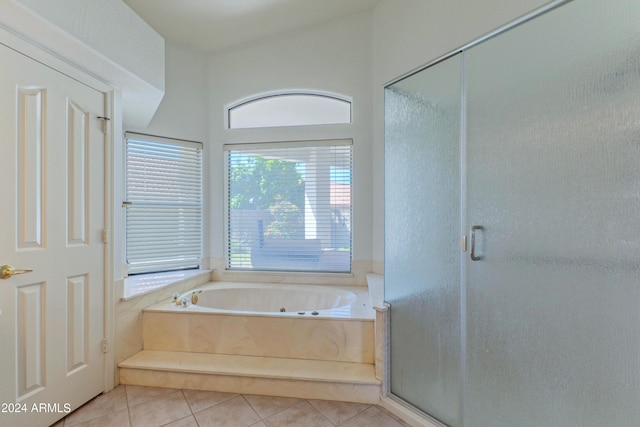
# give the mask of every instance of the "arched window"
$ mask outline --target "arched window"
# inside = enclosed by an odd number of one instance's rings
[[[289,126],[339,124],[351,123],[351,103],[349,99],[327,94],[304,92],[286,92],[266,95],[246,100],[228,107],[227,128],[232,129]]]
[[[225,144],[226,171],[225,183],[227,270],[320,272],[351,273],[352,249],[352,139],[333,140],[316,138],[312,140],[230,143]],[[349,98],[330,94],[306,91],[259,94],[226,107],[227,129],[236,129],[348,124],[352,121],[352,103]]]

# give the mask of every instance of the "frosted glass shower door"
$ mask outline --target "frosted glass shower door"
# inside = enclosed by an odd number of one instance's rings
[[[467,193],[467,227],[484,226],[476,232],[476,261],[466,260],[466,364],[463,425],[483,427],[518,426],[640,426],[640,3],[636,0],[581,0],[570,3],[470,49],[466,54],[468,162]]]
[[[460,226],[460,140],[461,59],[456,56],[409,77],[387,88],[385,94],[385,299],[391,305],[391,392],[451,426],[461,426],[460,387],[460,278],[461,258],[459,246]]]

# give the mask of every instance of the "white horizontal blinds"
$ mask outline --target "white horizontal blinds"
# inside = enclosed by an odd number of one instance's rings
[[[198,143],[131,134],[127,134],[126,147],[126,199],[129,203],[126,212],[126,255],[129,274],[165,271],[199,267],[202,254],[202,145]]]
[[[352,253],[352,206],[352,146],[350,140],[292,143],[244,144],[225,146],[227,166],[227,267],[231,269],[288,271],[350,272]]]

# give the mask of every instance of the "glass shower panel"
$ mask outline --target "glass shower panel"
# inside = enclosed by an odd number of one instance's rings
[[[460,252],[458,243],[460,232],[460,182],[459,173],[460,155],[459,144],[461,84],[460,57],[456,56],[388,87],[385,96],[385,300],[391,304],[391,392],[434,417],[452,426],[461,426],[460,389]]]
[[[477,231],[476,252],[482,260],[467,260],[467,322],[464,426],[640,426],[640,166],[640,3],[636,0],[579,0],[570,3],[473,48],[466,53],[468,147],[467,226],[479,225],[485,228]]]

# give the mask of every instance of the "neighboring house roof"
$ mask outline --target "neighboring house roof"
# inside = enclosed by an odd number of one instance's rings
[[[351,184],[334,183],[330,183],[330,203],[332,207],[347,207],[351,205]]]

